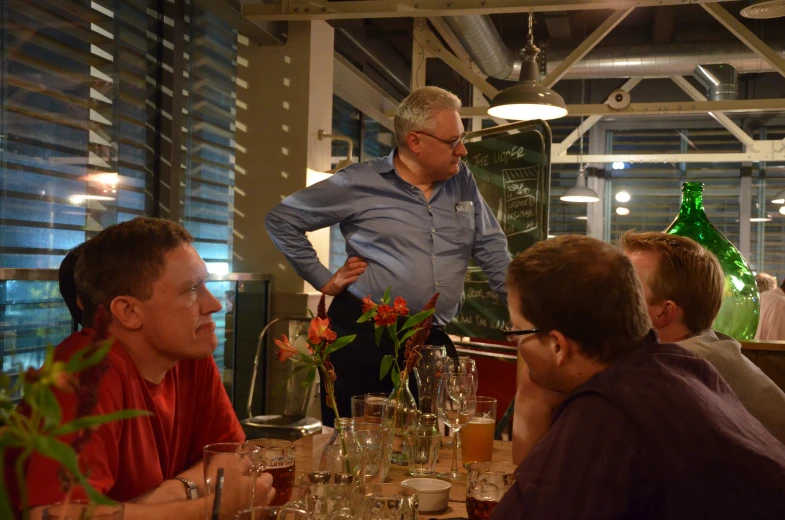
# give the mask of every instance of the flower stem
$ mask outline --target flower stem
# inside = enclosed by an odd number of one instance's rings
[[[319,369],[325,382],[325,387],[330,401],[330,405],[335,415],[336,427],[339,431],[339,437],[341,441],[341,446],[347,474],[351,474],[351,470],[348,458],[347,448],[344,437],[337,424],[338,419],[340,419],[340,415],[337,406],[334,395],[334,384],[323,364],[319,364]]]
[[[25,462],[32,452],[32,448],[27,447],[18,458],[15,465],[15,472],[18,484],[19,504],[23,513],[23,517],[25,520],[29,520],[30,516],[28,505],[27,487],[25,477]]]

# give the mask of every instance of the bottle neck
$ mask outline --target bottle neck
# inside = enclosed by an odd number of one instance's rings
[[[703,199],[702,201],[703,192],[702,188],[685,188],[683,191],[682,201],[680,211],[681,214],[686,215],[692,215],[704,213]]]

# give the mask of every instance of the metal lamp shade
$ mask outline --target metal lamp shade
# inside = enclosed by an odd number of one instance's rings
[[[785,190],[781,190],[774,196],[771,202],[775,204],[785,204]]]
[[[568,112],[563,98],[557,93],[545,87],[538,80],[526,80],[506,89],[495,96],[488,110],[488,114],[494,117],[511,120],[534,120],[538,119],[549,120],[565,116]]]
[[[592,189],[588,188],[584,170],[580,169],[578,172],[576,182],[576,186],[566,191],[559,199],[566,202],[582,203],[597,202],[599,198],[596,192]]]

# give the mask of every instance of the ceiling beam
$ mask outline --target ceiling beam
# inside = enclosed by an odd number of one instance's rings
[[[440,59],[466,79],[483,93],[491,99],[493,99],[499,91],[489,83],[483,75],[478,73],[468,64],[462,61],[444,47],[439,39],[430,30],[425,27],[415,27],[414,39],[434,56]]]
[[[437,32],[442,38],[455,56],[460,60],[468,64],[472,61],[470,56],[452,29],[447,24],[443,17],[435,16],[433,17],[428,17],[428,20]]]
[[[591,115],[585,120],[562,141],[552,146],[552,155],[557,155],[566,154],[567,150],[586,132],[591,129],[594,125],[602,119],[603,115]],[[622,85],[621,89],[629,92],[642,81],[642,78],[637,77],[635,78],[631,78]]]
[[[754,139],[722,112],[714,111],[709,111],[708,115],[714,119],[747,147],[750,151],[756,151],[754,147]],[[704,102],[708,99],[682,76],[672,76],[672,80],[686,93],[694,100],[700,102]]]
[[[391,131],[394,131],[393,120],[384,113],[389,109],[394,112],[398,102],[373,82],[364,74],[339,54],[335,52],[334,59],[333,93],[353,106],[361,112]]]
[[[728,163],[751,162],[764,162],[776,160],[778,156],[773,145],[776,141],[756,141],[756,148],[764,151],[752,152],[728,153],[693,153],[671,154],[590,154],[579,157],[578,154],[564,155],[551,155],[551,164],[608,163],[618,162],[652,164],[663,163]]]
[[[567,72],[573,65],[579,61],[587,54],[608,34],[636,8],[634,7],[627,7],[629,8],[614,11],[595,31],[581,42],[581,44],[573,51],[555,68],[540,82],[544,85],[549,88],[553,87]]]
[[[700,102],[688,101],[649,103],[632,103],[624,110],[616,110],[602,104],[567,105],[568,116],[586,116],[597,115],[618,117],[633,116],[645,116],[682,115],[704,114],[710,111],[732,113],[748,113],[781,112],[785,111],[785,98],[770,99],[743,100],[729,101],[712,101]],[[484,115],[481,108],[465,107],[459,110],[460,116],[466,118]]]
[[[703,3],[702,7],[762,59],[771,65],[781,75],[785,76],[785,59],[759,38],[743,24],[720,5]]]
[[[295,21],[370,18],[420,17],[443,16],[566,11],[596,9],[617,10],[632,7],[682,5],[686,2],[704,4],[728,0],[532,0],[423,0],[281,0],[276,3],[243,3],[243,12],[247,18],[253,21]]]

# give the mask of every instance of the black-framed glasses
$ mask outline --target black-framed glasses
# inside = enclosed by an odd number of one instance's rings
[[[532,334],[540,332],[540,329],[529,329],[525,330],[508,330],[502,331],[502,335],[509,337],[512,336],[518,336]]]
[[[465,133],[455,138],[448,140],[443,139],[423,131],[417,131],[414,133],[423,134],[441,142],[447,145],[450,149],[454,150],[466,137]]]

